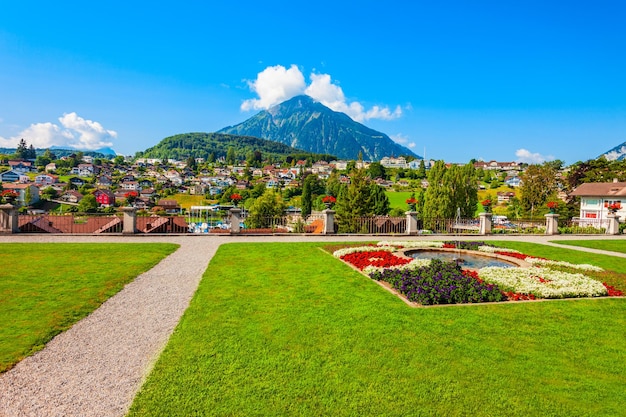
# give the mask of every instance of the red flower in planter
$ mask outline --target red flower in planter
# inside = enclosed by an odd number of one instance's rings
[[[322,202],[326,204],[332,204],[336,202],[336,198],[335,197],[331,195],[327,195],[322,198]]]

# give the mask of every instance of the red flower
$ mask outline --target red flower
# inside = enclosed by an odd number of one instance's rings
[[[607,295],[610,296],[624,296],[624,293],[620,290],[616,289],[615,287],[611,286],[606,283],[603,283],[603,284],[607,290]]]
[[[481,203],[482,206],[490,206],[492,202],[490,201],[492,200],[487,199],[485,201],[484,199]]]
[[[412,261],[408,259],[401,258],[387,251],[369,251],[367,252],[356,252],[345,255],[341,257],[342,260],[351,264],[360,270],[362,270],[368,266],[382,267],[385,268],[393,266],[404,265]]]
[[[327,195],[322,198],[322,202],[326,204],[331,204],[336,202],[336,198],[335,197],[331,195]]]
[[[235,193],[230,196],[230,200],[234,201],[238,201],[242,200],[242,196],[236,193]]]
[[[407,198],[406,203],[410,205],[417,204],[418,200],[413,197],[412,197],[408,199]]]
[[[546,206],[550,209],[554,209],[558,208],[558,202],[552,201],[551,201],[546,204]]]

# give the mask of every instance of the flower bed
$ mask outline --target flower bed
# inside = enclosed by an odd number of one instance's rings
[[[429,265],[412,270],[385,269],[381,272],[372,272],[369,277],[376,280],[388,282],[391,286],[402,294],[410,301],[425,305],[467,303],[494,301],[501,301],[505,299],[499,288],[495,285],[480,282],[451,262],[444,262],[436,259],[431,261]]]
[[[409,300],[424,305],[502,301],[533,300],[539,298],[559,298],[613,296],[624,296],[622,291],[581,274],[552,270],[549,266],[557,266],[599,272],[603,269],[588,264],[579,265],[563,262],[531,257],[514,250],[504,250],[486,245],[482,242],[397,242],[383,241],[374,246],[367,246],[343,248],[334,252],[335,256],[352,265],[375,280],[386,282]],[[456,248],[460,248],[513,257],[526,261],[535,266],[528,268],[516,267],[512,268],[490,267],[483,268],[476,272],[463,270],[456,264],[435,259],[409,259],[391,253],[400,248]]]

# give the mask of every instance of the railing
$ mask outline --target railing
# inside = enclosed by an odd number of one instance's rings
[[[303,219],[300,215],[291,215],[262,217],[250,216],[244,211],[239,221],[239,232],[231,229],[231,214],[227,212],[207,212],[202,215],[191,214],[186,217],[180,216],[134,216],[135,233],[151,234],[221,233],[259,234],[290,233],[322,234],[328,232],[325,213],[315,213]],[[124,228],[126,213],[102,214],[93,214],[69,213],[65,215],[42,214],[38,215],[17,215],[19,233],[105,234],[129,232]],[[374,216],[341,218],[335,217],[334,231],[340,233],[375,234],[408,234],[407,217]],[[480,230],[480,219],[463,219],[417,218],[411,225],[410,234],[477,234]],[[613,233],[609,228],[609,219],[574,219],[567,221],[559,221],[558,232],[564,234],[598,234]],[[543,234],[547,232],[546,219],[521,219],[491,224],[491,233]]]
[[[18,215],[18,225],[20,233],[42,233],[65,234],[99,234],[122,233],[124,222],[122,213],[109,214],[79,213],[70,213],[63,215],[52,215],[48,214],[34,215]],[[187,233],[189,228],[184,218],[179,216],[136,216],[136,233]]]
[[[588,219],[574,218],[569,221],[559,222],[559,226],[558,229],[560,233],[565,234],[605,234],[609,224],[609,219]]]
[[[401,234],[406,233],[406,217],[372,216],[363,217],[338,218],[338,233],[375,234]]]
[[[34,215],[18,215],[18,226],[21,233],[52,233],[85,234],[121,233],[123,229],[123,222],[121,214],[104,214],[106,215],[73,213],[64,215],[52,215],[48,214]]]
[[[200,233],[230,233],[230,217],[228,213],[208,211],[199,211],[195,212],[191,211],[188,215],[186,219],[188,227],[188,232],[197,234]]]
[[[515,220],[508,220],[504,222],[494,222],[492,225],[492,233],[497,234],[517,233],[526,234],[541,234],[546,232],[546,219],[517,219]]]
[[[313,214],[304,219],[299,215],[273,216],[257,216],[244,218],[243,224],[240,230],[240,234],[254,234],[277,233],[322,233],[324,229],[324,220],[322,214]]]

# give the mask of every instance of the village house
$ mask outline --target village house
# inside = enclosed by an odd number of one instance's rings
[[[39,186],[43,186],[50,185],[54,183],[58,182],[58,176],[46,173],[47,174],[40,174],[35,177],[35,181],[33,182]]]
[[[158,201],[157,206],[155,206],[155,208],[164,210],[166,213],[171,214],[179,214],[181,210],[180,206],[176,200],[166,199],[162,199]]]
[[[405,158],[403,157],[383,157],[380,162],[381,165],[386,168],[400,168],[404,169],[408,168],[408,165]]]
[[[500,203],[507,203],[511,201],[516,195],[515,192],[497,192],[497,202]]]
[[[30,172],[36,171],[36,169],[30,161],[12,160],[8,160],[9,169],[19,174],[24,174]]]
[[[12,170],[9,170],[4,172],[0,173],[0,182],[7,183],[18,182],[20,179],[21,174],[17,172]]]
[[[34,185],[30,184],[11,183],[9,184],[3,184],[3,190],[10,190],[14,192],[18,195],[17,200],[18,203],[23,206],[36,203],[40,200],[39,188]]]
[[[101,207],[109,207],[114,206],[115,202],[115,196],[110,190],[102,189],[98,189],[93,192],[97,202]]]
[[[611,211],[611,207],[617,207],[616,215],[624,219],[626,216],[626,182],[615,182],[601,183],[584,183],[579,186],[568,195],[571,197],[580,197],[580,219],[595,219],[606,220]]]
[[[77,191],[73,190],[67,190],[60,195],[58,199],[59,200],[70,203],[79,203],[81,199],[82,201],[83,195]]]

